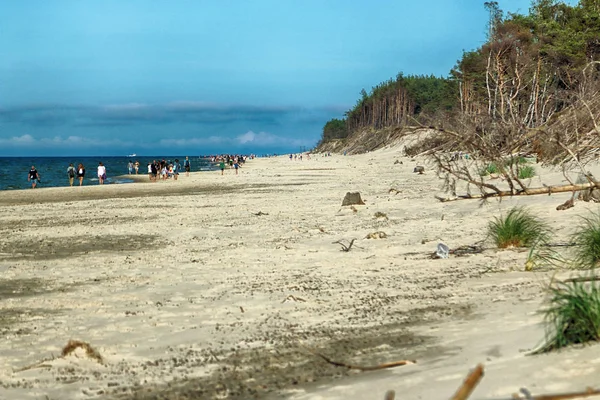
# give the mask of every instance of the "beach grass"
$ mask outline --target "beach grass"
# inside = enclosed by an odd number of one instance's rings
[[[488,235],[498,248],[523,247],[530,247],[537,244],[542,244],[548,241],[549,237],[549,229],[547,225],[537,217],[524,208],[514,207],[503,217],[496,217],[488,225]]]
[[[520,179],[524,179],[533,178],[535,175],[535,168],[532,166],[527,165],[520,167],[518,171],[518,178]]]
[[[574,344],[579,344],[594,341],[598,341],[600,329],[600,288],[596,282],[589,283],[573,282],[562,282],[551,288],[547,307],[542,310],[546,324],[546,344],[537,352],[546,352],[558,349]]]
[[[573,264],[576,268],[585,269],[595,268],[600,261],[600,213],[597,212],[588,217],[582,217],[581,221],[572,236],[572,240],[577,246],[575,247]]]
[[[547,243],[536,243],[531,246],[525,264],[525,271],[546,270],[555,269],[563,267],[567,262],[563,256],[560,253],[545,245]]]
[[[485,176],[493,174],[498,174],[500,170],[499,170],[498,166],[494,163],[489,163],[486,167],[481,170],[480,173],[481,176]]]

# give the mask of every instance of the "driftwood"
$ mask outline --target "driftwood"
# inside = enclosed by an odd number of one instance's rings
[[[567,201],[556,207],[556,210],[559,211],[566,210],[574,207],[574,199],[572,196],[572,198],[567,200]]]
[[[527,188],[513,191],[507,190],[501,190],[494,192],[490,192],[472,195],[470,194],[457,196],[450,198],[444,198],[440,196],[436,196],[434,197],[442,202],[470,199],[484,199],[492,197],[504,197],[528,195],[533,195],[546,194],[550,195],[554,193],[574,192],[594,188],[600,188],[600,182],[587,182],[589,183],[563,185],[559,186],[547,186],[536,188]]]
[[[363,371],[373,371],[380,370],[402,366],[410,364],[415,364],[417,360],[403,360],[371,366],[362,366],[350,364],[345,363],[332,360],[323,354],[318,352],[303,345],[300,345],[312,354],[322,359],[329,364],[334,366],[343,367],[349,369]]]
[[[521,388],[520,391],[524,397],[518,394],[513,394],[509,400],[562,400],[581,399],[593,396],[600,395],[600,391],[589,387],[584,391],[559,394],[533,395],[525,388]],[[480,381],[484,374],[483,365],[479,364],[465,379],[461,386],[451,399],[452,400],[464,400],[468,399],[474,389]]]
[[[591,276],[589,277],[580,277],[570,278],[563,281],[561,282],[566,283],[572,283],[587,282],[591,282],[600,281],[600,276]]]
[[[526,392],[525,397],[521,397],[517,394],[513,395],[512,399],[533,400],[562,400],[581,399],[589,397],[596,396],[600,394],[600,390],[595,390],[591,388],[587,388],[585,391],[560,394],[541,395],[535,396],[531,396],[527,390],[521,389],[521,392]]]
[[[306,300],[302,298],[293,295],[289,295],[280,303],[285,303],[289,301],[300,302],[306,302]]]
[[[478,364],[474,370],[468,375],[461,386],[453,396],[450,400],[464,400],[468,399],[468,398],[483,376],[484,375],[483,364]]]

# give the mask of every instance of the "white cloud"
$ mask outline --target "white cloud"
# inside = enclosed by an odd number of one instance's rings
[[[159,143],[161,146],[168,147],[183,147],[198,146],[219,144],[223,143],[224,139],[220,137],[216,136],[211,136],[204,138],[178,139],[161,139]]]
[[[143,103],[126,103],[122,104],[115,104],[105,105],[103,108],[107,110],[137,110],[144,109],[148,108],[148,105]]]
[[[18,146],[27,145],[31,144],[35,142],[35,140],[31,135],[27,134],[20,136],[16,136],[4,139],[0,139],[0,144],[7,146],[16,145]]]
[[[133,142],[128,142],[117,139],[108,140],[93,138],[89,138],[78,136],[71,136],[64,138],[60,136],[56,136],[47,138],[37,138],[28,134],[20,136],[16,136],[4,139],[0,138],[0,146],[5,147],[20,148],[25,147],[30,149],[37,148],[50,148],[54,149],[69,148],[114,148],[132,146]]]
[[[276,135],[265,132],[256,133],[252,131],[249,131],[236,137],[235,140],[238,144],[245,145],[251,145],[259,147],[266,147],[278,145],[279,146],[309,146],[313,143],[311,140],[286,137]]]

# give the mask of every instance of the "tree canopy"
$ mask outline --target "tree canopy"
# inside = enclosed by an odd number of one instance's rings
[[[368,92],[363,89],[354,107],[347,111],[344,119],[330,120],[324,128],[322,142],[345,137],[359,130],[411,125],[415,123],[431,123],[437,120],[454,120],[461,116],[485,116],[490,119],[528,128],[540,127],[575,101],[577,88],[585,78],[582,74],[583,68],[591,62],[600,60],[600,0],[581,0],[575,7],[556,0],[533,0],[528,15],[502,13],[499,2],[487,1],[481,4],[489,13],[487,42],[477,49],[464,52],[446,78],[430,75],[416,75],[406,76],[400,73],[394,78],[376,85]]]

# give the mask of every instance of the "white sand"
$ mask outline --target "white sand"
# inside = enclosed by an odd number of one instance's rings
[[[544,331],[539,311],[552,272],[523,272],[527,251],[488,249],[479,254],[440,260],[429,258],[440,241],[453,248],[485,240],[487,222],[514,205],[525,205],[553,226],[556,242],[566,241],[578,217],[598,206],[581,202],[565,212],[554,209],[571,194],[524,197],[482,203],[472,200],[441,203],[433,198],[442,184],[429,167],[424,175],[411,173],[417,162],[402,156],[398,146],[363,155],[320,157],[300,162],[283,157],[250,161],[236,177],[233,172],[197,173],[177,181],[0,192],[0,334],[0,399],[55,399],[128,398],[135,388],[138,398],[217,398],[382,399],[387,389],[394,389],[400,399],[448,399],[474,365],[484,363],[487,372],[472,399],[508,398],[524,386],[534,394],[580,390],[598,384],[600,346],[572,348],[550,355],[528,356],[524,353],[542,342]],[[335,360],[364,366],[410,358],[418,363],[375,372],[355,372],[328,365],[298,344],[315,348]],[[100,364],[79,351],[66,357],[57,357],[70,338],[90,343],[106,360]],[[347,191],[360,191],[366,206],[340,207]],[[544,182],[561,183],[561,173],[539,170]],[[348,253],[332,241],[357,239]],[[388,238],[364,239],[367,234],[383,230]],[[19,367],[36,366],[18,373]],[[374,217],[377,211],[388,217]]]

